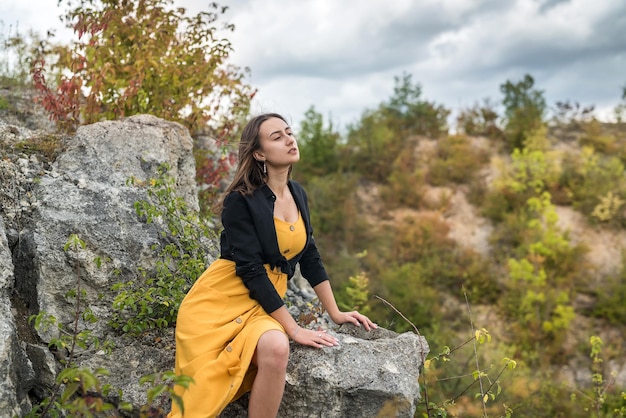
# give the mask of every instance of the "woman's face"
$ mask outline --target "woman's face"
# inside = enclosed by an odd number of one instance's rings
[[[281,168],[288,167],[297,162],[300,157],[297,143],[290,126],[284,121],[278,118],[271,118],[261,123],[259,131],[260,149],[255,152],[255,158],[260,161],[265,161],[268,166],[276,168]]]

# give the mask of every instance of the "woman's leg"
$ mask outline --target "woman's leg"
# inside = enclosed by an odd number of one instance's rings
[[[272,330],[264,333],[260,338],[252,361],[258,368],[254,382],[252,386],[249,401],[249,418],[265,417],[276,417],[283,395],[285,384],[286,371],[289,354],[289,342],[286,336],[283,332],[276,330]]]

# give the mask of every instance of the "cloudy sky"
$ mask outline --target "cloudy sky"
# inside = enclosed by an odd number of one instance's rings
[[[394,78],[408,72],[422,87],[423,98],[445,106],[454,112],[481,102],[487,98],[497,104],[503,97],[498,87],[507,80],[518,82],[526,74],[532,74],[537,88],[544,91],[548,104],[568,100],[585,105],[595,105],[599,117],[606,120],[620,101],[622,89],[626,84],[626,0],[263,0],[232,0],[219,2],[230,7],[224,19],[237,27],[229,36],[235,50],[231,62],[251,69],[250,84],[259,89],[253,111],[277,111],[286,115],[297,125],[311,104],[340,129],[356,121],[364,110],[374,108],[393,94]],[[57,18],[65,8],[57,8],[57,0],[1,1],[0,10],[3,34],[17,24],[22,31],[32,28],[42,31],[55,27],[60,38],[67,36]],[[200,11],[209,1],[175,0],[175,4],[186,7],[191,15]]]

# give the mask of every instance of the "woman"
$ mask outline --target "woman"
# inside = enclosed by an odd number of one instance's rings
[[[281,115],[270,113],[255,117],[244,128],[239,146],[239,160],[234,179],[227,189],[220,209],[224,228],[221,237],[221,255],[199,278],[181,304],[176,325],[176,374],[190,376],[194,381],[187,389],[177,385],[175,391],[182,399],[185,418],[215,417],[233,400],[250,390],[249,417],[276,417],[283,394],[289,353],[289,338],[300,344],[320,348],[339,345],[337,339],[323,331],[316,331],[300,327],[289,313],[282,300],[297,263],[332,320],[339,325],[349,322],[369,330],[376,327],[367,317],[355,311],[343,312],[338,309],[328,278],[313,238],[306,193],[300,185],[290,179],[292,166],[300,157],[296,141],[289,125]],[[183,413],[175,403],[169,417],[182,417]]]

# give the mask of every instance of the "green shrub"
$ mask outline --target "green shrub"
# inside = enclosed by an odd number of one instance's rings
[[[451,183],[460,184],[468,184],[476,177],[478,170],[482,168],[488,161],[488,155],[486,151],[477,148],[472,145],[468,137],[462,136],[451,136],[437,140],[437,151],[435,157],[430,160],[427,178],[428,182],[436,186],[447,185]]]
[[[545,130],[540,129],[527,137],[528,146],[522,149],[515,149],[511,155],[511,164],[506,164],[504,160],[500,160],[500,174],[493,182],[491,190],[487,192],[482,210],[482,214],[496,222],[503,222],[509,215],[518,216],[525,206],[529,198],[539,196],[546,191],[558,189],[561,170],[557,154],[553,152],[547,151],[547,140],[545,136]]]
[[[625,254],[622,254],[622,262],[621,271],[616,275],[608,277],[606,281],[599,283],[595,283],[590,287],[589,291],[593,292],[596,298],[592,311],[593,316],[604,319],[615,326],[622,327],[626,324],[626,304],[623,303],[626,299],[626,261]]]
[[[381,201],[386,209],[391,210],[400,207],[408,207],[417,209],[422,207],[425,179],[423,169],[419,167],[417,157],[414,152],[403,152],[398,154],[391,167],[391,171],[384,184],[380,188],[380,195]],[[414,149],[413,145],[406,148]]]
[[[520,236],[520,240],[511,251],[512,255],[507,261],[508,275],[506,282],[506,290],[501,301],[502,312],[511,319],[510,326],[514,339],[526,352],[539,354],[537,358],[526,358],[533,366],[544,365],[565,360],[562,356],[561,346],[571,322],[574,318],[573,299],[575,292],[585,273],[585,265],[582,256],[585,248],[570,245],[568,236],[559,230],[557,226],[558,217],[550,200],[550,195],[546,192],[540,197],[528,199],[526,214],[526,228]]]
[[[494,301],[500,290],[496,283],[495,277],[483,259],[476,253],[458,246],[454,240],[448,237],[449,225],[435,214],[416,217],[406,217],[393,229],[387,232],[387,237],[370,246],[367,254],[376,254],[376,259],[368,265],[373,269],[373,274],[380,275],[381,285],[386,288],[390,286],[384,281],[384,277],[388,277],[386,271],[391,266],[411,265],[413,270],[419,272],[421,282],[439,291],[448,293],[459,298],[464,287],[473,301],[481,302]],[[413,286],[409,281],[406,286]],[[381,247],[387,249],[381,252]]]
[[[626,216],[623,211],[617,211],[604,220],[601,216],[593,216],[594,212],[598,215],[598,211],[610,210],[611,206],[603,208],[598,206],[603,204],[603,199],[611,193],[612,199],[626,200],[626,182],[624,165],[616,156],[604,156],[597,153],[590,147],[584,147],[580,153],[576,154],[571,153],[566,155],[563,161],[563,169],[560,179],[560,187],[568,190],[574,208],[583,213],[591,223],[606,222],[610,224],[626,227]]]
[[[457,130],[469,136],[483,136],[494,139],[503,139],[503,133],[501,129],[498,125],[498,114],[494,106],[486,99],[482,106],[476,104],[473,106],[462,110],[457,117]]]
[[[411,74],[405,73],[400,77],[394,77],[395,82],[394,93],[390,99],[382,104],[379,109],[383,114],[388,122],[389,126],[393,127],[400,136],[407,137],[414,135],[425,135],[432,138],[436,138],[447,133],[447,119],[450,113],[444,106],[421,99],[422,89],[418,82],[413,84]]]
[[[584,135],[579,140],[579,144],[582,146],[592,147],[596,152],[609,155],[613,155],[617,153],[621,147],[615,136],[604,133],[602,123],[595,119],[583,125]]]
[[[357,173],[369,180],[382,182],[389,176],[393,162],[403,148],[404,137],[400,136],[388,123],[381,111],[366,111],[356,126],[350,127],[347,135],[348,145],[348,154],[345,158],[348,163],[346,167],[348,171]]]
[[[158,253],[160,258],[156,263],[154,272],[141,271],[139,280],[116,283],[112,288],[117,294],[113,303],[114,314],[110,324],[113,328],[129,334],[138,334],[149,329],[166,327],[175,322],[179,307],[182,300],[195,281],[205,270],[205,250],[200,244],[207,238],[215,238],[215,234],[208,224],[199,218],[198,214],[189,208],[184,200],[175,194],[173,178],[167,174],[169,169],[168,165],[162,165],[159,169],[159,178],[149,180],[148,195],[150,200],[135,202],[136,213],[148,223],[159,221],[163,223],[168,230],[162,232],[163,243],[155,244],[152,249]],[[134,180],[130,179],[128,184],[134,184]]]
[[[382,295],[387,300],[392,301],[394,307],[410,320],[421,332],[427,335],[435,335],[433,331],[443,319],[443,298],[439,291],[433,286],[428,284],[429,278],[420,263],[406,263],[402,264],[389,265],[378,278],[379,283],[372,289]],[[411,325],[399,318],[396,312],[379,303],[372,303],[373,317],[380,325],[398,332],[412,331]],[[446,340],[440,337],[439,341]]]

